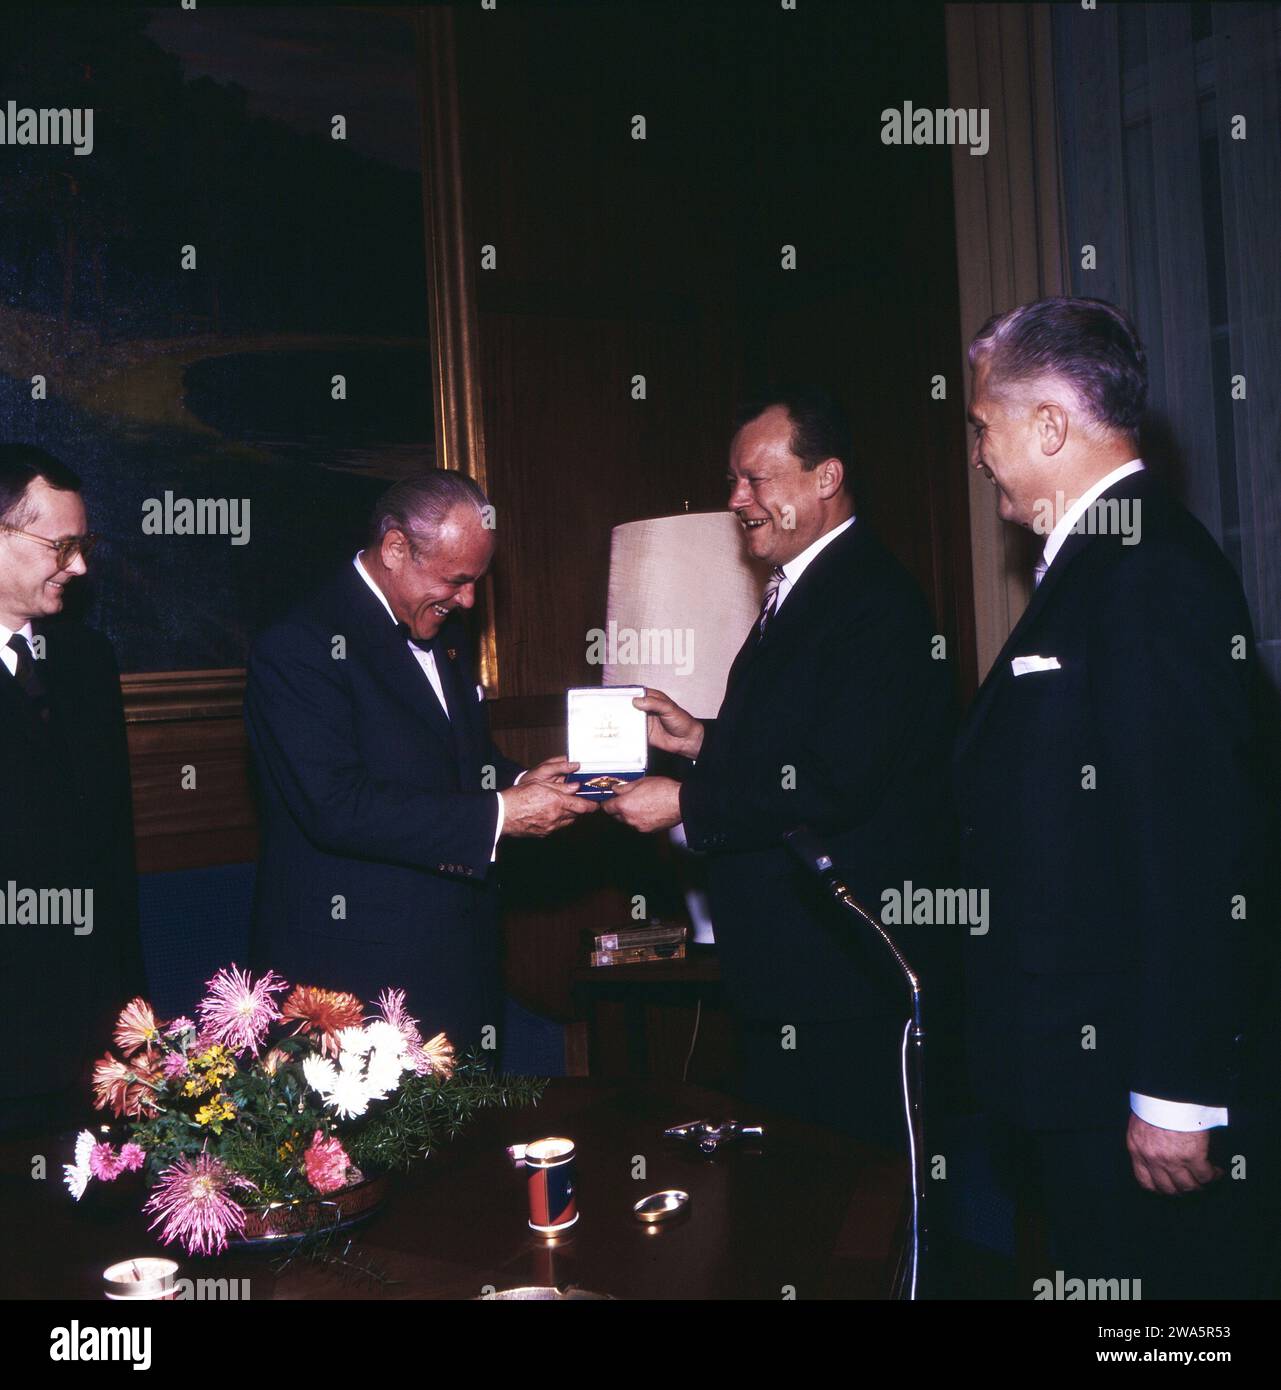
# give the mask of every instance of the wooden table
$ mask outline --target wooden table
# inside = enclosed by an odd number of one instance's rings
[[[610,1083],[568,1077],[553,1081],[538,1109],[485,1112],[466,1135],[397,1181],[386,1207],[358,1231],[357,1248],[395,1281],[379,1288],[307,1264],[273,1273],[275,1253],[234,1252],[215,1260],[180,1259],[180,1277],[246,1280],[252,1299],[381,1298],[397,1299],[468,1298],[524,1284],[572,1286],[625,1299],[761,1299],[890,1296],[902,1248],[907,1180],[902,1160],[828,1131],[741,1107],[714,1092],[668,1082]],[[20,1135],[1,1141],[0,1215],[9,1256],[0,1265],[0,1298],[101,1298],[100,1273],[110,1262],[160,1249],[143,1225],[140,1188],[91,1184],[91,1195],[77,1207],[60,1180],[68,1139],[41,1147]],[[570,1136],[577,1144],[581,1220],[567,1235],[551,1245],[526,1228],[525,1170],[512,1167],[504,1146],[550,1135]],[[664,1127],[698,1118],[764,1121],[768,1135],[759,1154],[732,1146],[712,1159],[660,1135]],[[631,1217],[631,1202],[666,1186],[685,1188],[693,1197],[689,1214],[672,1226],[647,1229]],[[49,1177],[32,1181],[31,1154],[47,1155]],[[646,1176],[632,1177],[642,1160]]]

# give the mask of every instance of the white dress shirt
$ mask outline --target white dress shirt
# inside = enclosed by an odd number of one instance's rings
[[[411,640],[407,639],[407,645],[430,684],[447,718],[449,714],[448,708],[435,658],[435,652],[424,650]],[[352,561],[357,572],[379,600],[393,623],[399,624],[385,595],[365,569],[358,553]],[[498,812],[493,847],[491,853],[491,863],[496,860],[497,843],[502,834],[505,818],[505,805],[501,793],[495,793],[498,800]],[[483,698],[483,690],[477,686],[477,699]]]
[[[1132,1112],[1147,1123],[1164,1129],[1187,1132],[1223,1126],[1229,1124],[1228,1109],[1166,1100],[1131,1092],[1130,1105]],[[1038,585],[1073,528],[1097,498],[1119,481],[1146,468],[1141,459],[1133,459],[1115,469],[1099,480],[1067,510],[1048,536],[1041,559],[1036,565],[1035,580]]]
[[[16,676],[18,656],[7,644],[16,631],[0,624],[0,660],[4,665],[11,676]],[[33,638],[33,626],[29,620],[16,630],[26,639],[28,646],[32,646]]]
[[[783,576],[778,587],[773,613],[776,614],[801,575],[823,549],[854,524],[855,517],[851,516],[847,520],[823,534],[799,555],[782,566]]]
[[[1099,496],[1122,479],[1145,469],[1144,462],[1136,458],[1113,470],[1090,487],[1064,514],[1047,537],[1042,556],[1035,566],[1035,582],[1038,586],[1072,529]]]

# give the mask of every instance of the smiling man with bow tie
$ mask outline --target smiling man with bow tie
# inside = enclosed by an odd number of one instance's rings
[[[493,868],[500,836],[545,836],[596,807],[567,788],[563,777],[577,765],[553,758],[526,773],[492,742],[463,617],[494,554],[494,532],[484,523],[490,509],[482,491],[462,474],[437,469],[395,483],[374,505],[369,544],[318,593],[258,639],[250,656],[245,716],[262,783],[263,841],[255,909],[254,959],[290,979],[354,993],[368,1002],[385,986],[405,988],[409,1007],[431,1030],[444,1029],[457,1049],[480,1044],[483,1027],[501,1022],[497,892]]]
[[[1247,1012],[1248,930],[1260,920],[1258,751],[1252,702],[1256,672],[1250,619],[1239,580],[1211,537],[1152,477],[1137,454],[1147,386],[1144,354],[1131,321],[1114,306],[1095,300],[1051,298],[989,320],[971,345],[973,464],[995,484],[1000,516],[1046,537],[1033,597],[975,698],[953,759],[964,882],[990,890],[990,930],[965,940],[969,1053],[974,1088],[986,1110],[998,1166],[1009,1180],[1034,1183],[1048,1220],[1052,1258],[1068,1277],[1141,1278],[1143,1298],[1231,1294],[1243,1263],[1231,1229],[1240,1174],[1224,1175],[1240,1139],[1220,1147],[1237,1102],[1234,1080]]]

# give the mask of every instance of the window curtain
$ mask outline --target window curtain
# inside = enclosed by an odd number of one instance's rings
[[[1281,248],[1281,7],[1273,4],[1104,5],[1091,12],[1074,5],[1054,7],[1052,45],[1071,292],[1112,299],[1133,313],[1150,357],[1152,423],[1143,450],[1221,545],[1242,577],[1273,692],[1281,686]]]
[[[963,354],[974,334],[991,314],[1030,300],[1065,292],[1066,267],[1060,203],[1058,140],[1051,47],[1051,5],[954,4],[945,7],[950,103],[953,108],[989,108],[991,144],[986,156],[974,157],[964,145],[953,148],[952,162],[960,296],[963,391],[968,395],[970,374]],[[970,527],[979,678],[984,677],[1028,600],[1037,538],[998,519],[994,492],[986,479],[969,469]]]

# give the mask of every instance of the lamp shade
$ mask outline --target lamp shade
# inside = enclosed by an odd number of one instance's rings
[[[606,630],[602,635],[604,685],[644,685],[663,690],[697,718],[715,717],[722,701],[729,668],[757,616],[769,567],[747,559],[740,522],[729,510],[710,513],[690,513],[623,524],[612,531]]]

